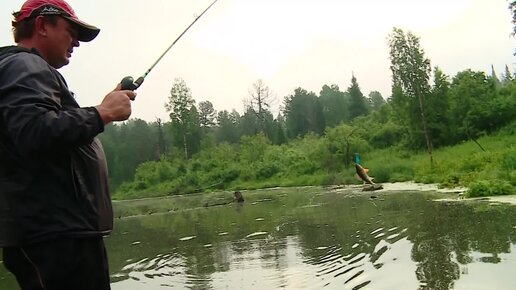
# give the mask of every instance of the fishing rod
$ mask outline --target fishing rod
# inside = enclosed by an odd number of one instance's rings
[[[135,81],[132,76],[127,76],[123,78],[121,82],[121,86],[122,90],[129,90],[133,91],[137,89],[143,82],[145,78],[151,71],[167,53],[176,43],[190,28],[198,19],[202,17],[202,15],[206,13],[218,0],[214,0],[201,14],[197,16],[191,24],[177,37],[174,41],[161,55],[152,65],[146,72]]]

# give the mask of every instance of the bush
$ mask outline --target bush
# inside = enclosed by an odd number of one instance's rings
[[[398,182],[412,180],[414,177],[414,170],[412,166],[409,162],[405,161],[398,161],[394,160],[393,162],[380,164],[375,163],[371,165],[370,172],[368,172],[369,177],[374,177],[374,182]]]
[[[280,170],[279,166],[274,163],[269,163],[267,164],[262,164],[257,168],[256,173],[256,177],[258,180],[262,180],[267,179],[273,176],[280,171]]]
[[[452,188],[457,186],[460,185],[461,176],[459,174],[455,173],[451,173],[445,177],[444,181],[441,182],[439,186],[441,188]]]
[[[508,195],[516,193],[515,190],[516,190],[509,182],[501,180],[481,180],[479,181],[473,182],[469,185],[469,189],[466,194],[467,197],[480,197],[485,196],[504,195]]]
[[[307,159],[303,159],[301,160],[289,167],[289,175],[301,175],[312,174],[316,172],[318,168],[316,164],[312,161]]]
[[[335,173],[330,173],[325,176],[323,180],[323,185],[338,185],[345,184],[344,179],[341,174]]]

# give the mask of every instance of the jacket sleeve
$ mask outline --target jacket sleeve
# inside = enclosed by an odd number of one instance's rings
[[[71,96],[65,84],[60,81],[58,73],[53,71],[41,57],[30,53],[18,53],[2,66],[0,70],[0,123],[16,147],[23,153],[42,153],[49,150],[63,149],[80,146],[91,142],[94,137],[105,129],[97,110],[93,107],[79,108]],[[73,102],[74,106],[62,107],[65,101],[69,103]],[[68,92],[69,96],[63,96],[63,92]]]

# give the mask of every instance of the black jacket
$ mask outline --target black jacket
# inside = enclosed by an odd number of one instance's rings
[[[108,187],[106,161],[102,146],[95,136],[103,131],[104,125],[95,107],[79,108],[62,75],[48,64],[35,50],[29,50],[14,46],[0,48],[0,246],[18,246],[61,237],[99,236],[107,234],[112,230],[113,222],[112,207]]]

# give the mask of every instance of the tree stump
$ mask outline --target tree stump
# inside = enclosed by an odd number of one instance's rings
[[[235,200],[239,203],[243,203],[244,201],[244,199],[241,192],[240,191],[236,191],[234,192]]]

